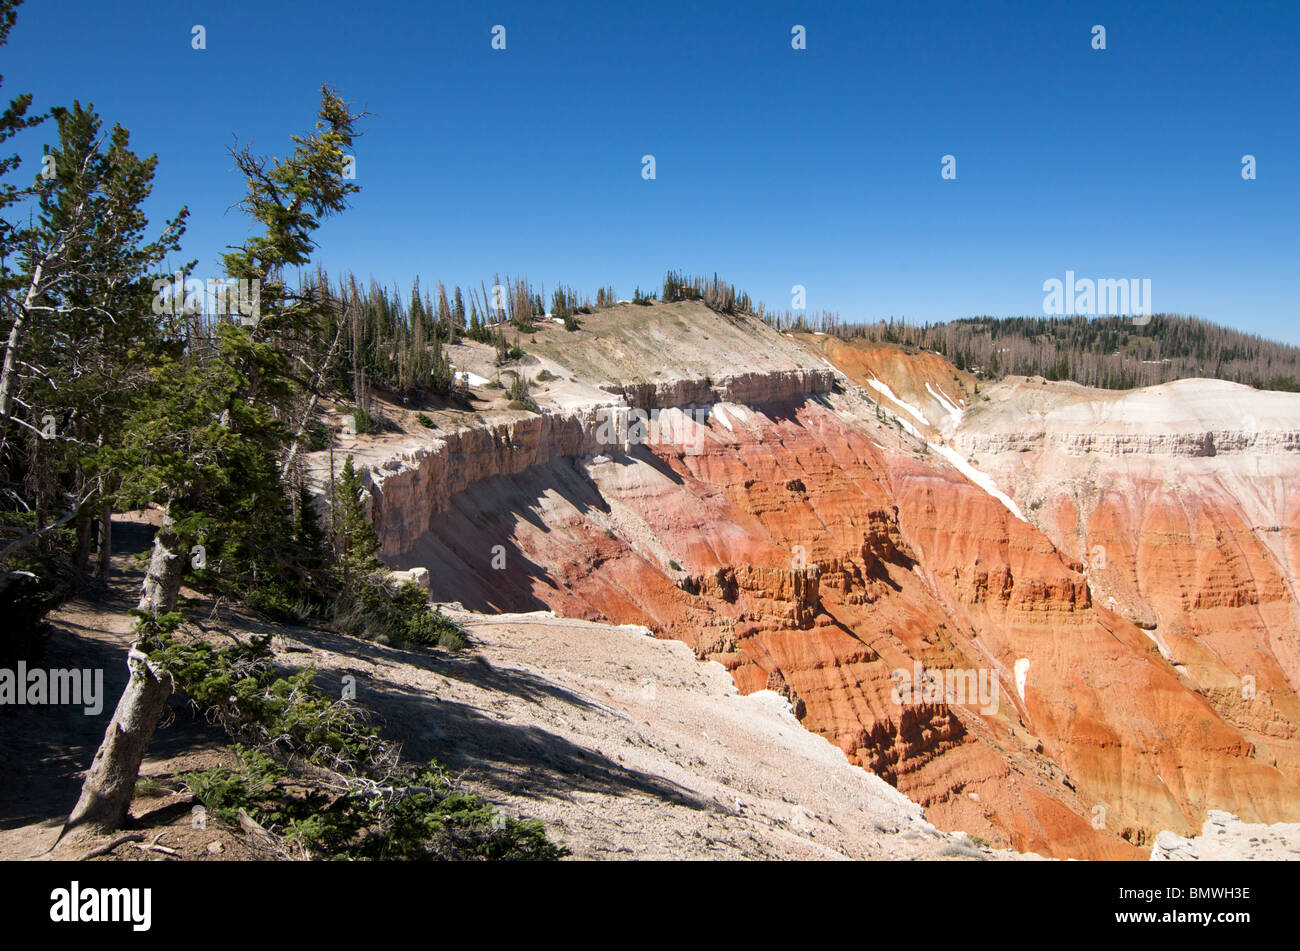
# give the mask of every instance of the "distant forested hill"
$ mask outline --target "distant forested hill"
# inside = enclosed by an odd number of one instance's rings
[[[1121,389],[1158,384],[1186,377],[1209,377],[1247,384],[1262,389],[1300,391],[1300,347],[1275,342],[1192,317],[1158,314],[1139,326],[1132,317],[1069,317],[969,318],[938,325],[912,325],[895,321],[827,328],[842,336],[890,342],[938,351],[960,368],[995,379],[1007,375],[1040,375],[1050,380],[1072,380],[1088,386]]]

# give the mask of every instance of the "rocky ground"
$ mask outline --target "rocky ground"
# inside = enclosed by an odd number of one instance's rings
[[[358,698],[383,712],[411,756],[437,755],[469,785],[491,796],[513,814],[537,816],[580,858],[699,859],[910,859],[1015,857],[958,834],[941,833],[925,820],[921,809],[880,779],[852,765],[835,746],[803,729],[782,697],[766,691],[741,697],[724,667],[698,662],[685,644],[653,638],[642,628],[557,619],[547,612],[486,616],[450,610],[471,632],[471,650],[463,655],[419,655],[368,645],[359,650],[332,638],[285,639],[284,647],[307,646],[321,671],[357,677]]]
[[[1151,855],[1151,861],[1297,860],[1300,856],[1300,823],[1280,823],[1271,825],[1242,823],[1237,816],[1218,810],[1210,810],[1200,835],[1189,839],[1167,831],[1158,834]]]

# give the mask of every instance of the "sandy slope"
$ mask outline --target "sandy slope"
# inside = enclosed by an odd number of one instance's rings
[[[963,835],[940,833],[923,818],[922,810],[883,781],[850,764],[836,747],[803,729],[780,696],[767,692],[741,697],[724,667],[698,661],[684,644],[652,638],[642,628],[557,619],[548,612],[488,616],[450,610],[472,633],[471,651],[458,655],[412,653],[321,635],[276,641],[294,663],[306,662],[302,646],[326,676],[354,675],[358,700],[381,711],[411,758],[437,755],[470,786],[489,795],[510,813],[541,817],[578,858],[702,859],[706,858],[899,859],[1020,857],[979,848]]]

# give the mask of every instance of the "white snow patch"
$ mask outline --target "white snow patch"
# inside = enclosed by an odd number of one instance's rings
[[[1025,690],[1028,671],[1030,667],[1030,661],[1026,658],[1018,658],[1014,664],[1014,672],[1017,691],[1023,703],[1025,697]]]
[[[947,460],[973,483],[1001,502],[1015,517],[1024,522],[1029,522],[1014,501],[999,489],[993,479],[973,466],[957,452],[948,447],[929,444],[931,449]]]
[[[866,382],[914,417],[919,422],[924,425],[929,425],[928,421],[919,409],[901,400],[894,394],[889,386],[873,377]]]
[[[1167,661],[1171,661],[1171,655],[1167,648],[1160,638],[1153,631],[1142,629],[1144,634],[1154,643],[1162,657]]]
[[[490,382],[488,379],[468,371],[460,371],[456,373],[463,381],[472,386],[484,386]]]
[[[964,414],[963,410],[954,403],[940,387],[935,388],[927,381],[925,385],[928,392],[941,406],[949,416],[954,425],[959,425]]]
[[[729,432],[734,432],[732,424],[725,411],[721,405],[715,405],[712,410],[712,414]]]
[[[905,431],[914,437],[923,441],[924,441],[924,438],[918,430],[906,420],[895,415],[895,419]]]

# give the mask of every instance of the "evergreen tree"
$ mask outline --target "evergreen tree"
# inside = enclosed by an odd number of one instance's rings
[[[343,178],[345,149],[351,146],[356,118],[333,91],[323,88],[315,133],[293,137],[295,148],[289,159],[272,161],[255,157],[246,149],[233,153],[249,184],[243,206],[265,229],[224,257],[229,276],[260,282],[262,308],[250,324],[222,322],[215,329],[215,352],[206,360],[192,354],[163,361],[154,375],[150,395],[127,425],[123,447],[104,453],[121,472],[121,495],[139,505],[151,501],[164,509],[138,609],[144,619],[137,626],[131,657],[133,672],[65,827],[110,832],[124,820],[141,762],[173,684],[168,673],[146,658],[155,634],[172,623],[182,572],[194,545],[212,545],[232,564],[215,566],[225,582],[242,587],[261,584],[260,571],[290,536],[288,503],[276,456],[291,442],[284,420],[300,385],[290,369],[290,353],[311,352],[312,332],[320,333],[322,302],[310,293],[290,292],[283,282],[284,268],[307,263],[320,217],[342,211],[355,186]]]
[[[378,538],[365,512],[365,490],[355,471],[353,457],[349,453],[334,487],[336,527],[333,542],[335,567],[344,602],[359,603],[367,577],[382,566],[377,557],[379,547]]]

